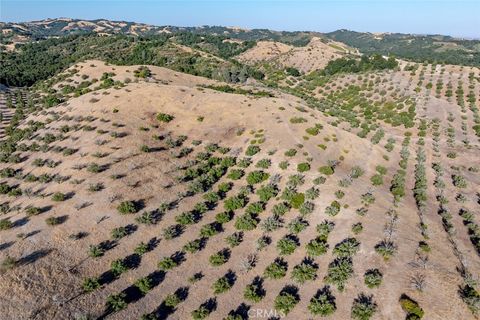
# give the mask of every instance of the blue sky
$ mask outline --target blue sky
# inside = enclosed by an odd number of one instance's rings
[[[0,20],[17,22],[59,17],[66,17],[86,19],[106,19],[132,21],[160,25],[194,26],[209,25],[238,26],[248,28],[266,28],[278,30],[308,30],[326,32],[341,29],[375,32],[399,32],[425,34],[442,34],[480,39],[480,0],[459,0],[455,1],[439,0],[382,0],[339,0],[335,1],[313,0],[306,1],[276,0],[218,0],[214,1],[192,0],[87,0],[83,1],[79,0],[0,0]]]

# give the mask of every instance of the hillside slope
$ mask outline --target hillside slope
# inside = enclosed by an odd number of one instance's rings
[[[384,133],[361,138],[351,128],[339,125],[337,117],[309,107],[302,99],[277,90],[256,86],[231,85],[154,66],[114,66],[93,59],[75,65],[39,85],[16,110],[27,115],[1,144],[1,258],[0,292],[10,292],[0,302],[0,313],[7,319],[73,319],[88,316],[98,319],[164,318],[183,319],[209,314],[211,319],[248,319],[248,310],[273,309],[287,314],[286,319],[303,319],[314,316],[315,297],[325,296],[335,319],[348,319],[358,300],[375,310],[373,319],[400,319],[406,316],[398,300],[406,294],[424,310],[426,319],[473,319],[472,314],[458,290],[469,291],[466,275],[478,275],[480,268],[478,249],[470,231],[479,219],[472,214],[470,224],[464,224],[467,213],[478,209],[479,149],[471,128],[473,111],[467,111],[469,148],[450,135],[448,119],[433,120],[435,108],[450,109],[453,104],[443,103],[443,92],[425,105],[417,100],[418,117],[425,116],[425,124],[416,118],[413,128],[382,126]],[[426,199],[418,198],[417,165],[424,165]],[[366,74],[396,81],[396,73]],[[336,76],[337,86],[349,79]],[[54,98],[62,91],[64,102]],[[460,194],[466,202],[456,200]]]
[[[296,47],[277,42],[262,41],[258,42],[256,46],[240,54],[237,58],[240,61],[252,64],[264,62],[274,65],[278,68],[285,68],[289,67],[297,69],[303,73],[308,73],[325,67],[329,61],[337,59],[344,56],[349,52],[349,48],[340,43],[314,37],[306,46]]]

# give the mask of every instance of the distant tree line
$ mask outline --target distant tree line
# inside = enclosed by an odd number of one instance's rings
[[[256,43],[251,41],[243,42],[236,42],[226,41],[227,37],[219,36],[182,33],[137,37],[123,35],[101,36],[93,33],[84,35],[73,35],[24,44],[18,50],[11,52],[4,51],[0,52],[0,60],[2,64],[0,71],[0,83],[10,86],[29,86],[40,80],[45,80],[61,71],[78,62],[89,59],[100,59],[113,64],[124,65],[146,64],[166,67],[178,71],[228,82],[242,82],[249,78],[262,79],[263,73],[229,58],[251,48]],[[216,56],[212,57],[194,52],[187,52],[176,47],[175,43],[191,47]]]
[[[330,38],[344,43],[348,45],[359,49],[363,54],[372,54],[376,53],[386,55],[394,55],[403,59],[419,62],[439,63],[465,65],[476,66],[480,66],[480,40],[472,40],[458,39],[447,36],[433,35],[417,35],[393,33],[394,34],[384,34],[379,37],[370,33],[364,33],[345,30],[339,30],[326,34]]]
[[[361,59],[345,58],[341,58],[329,61],[327,65],[321,72],[322,75],[333,75],[339,73],[356,73],[368,71],[373,70],[377,70],[394,69],[398,67],[398,63],[395,58],[391,56],[387,59],[378,54],[370,56],[363,55]]]

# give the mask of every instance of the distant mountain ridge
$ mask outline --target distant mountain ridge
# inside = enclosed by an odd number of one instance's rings
[[[418,62],[480,66],[480,40],[473,40],[459,39],[449,36],[435,35],[419,35],[395,33],[379,33],[357,32],[343,29],[328,33],[323,33],[311,31],[277,31],[265,29],[244,29],[239,27],[207,26],[194,27],[162,26],[124,21],[111,21],[106,19],[88,20],[65,18],[56,18],[43,20],[26,22],[0,22],[0,55],[5,55],[19,50],[25,44],[69,36],[84,35],[130,37],[141,37],[143,41],[155,41],[152,37],[179,36],[185,39],[190,38],[187,42],[196,37],[203,36],[217,37],[214,45],[217,49],[212,51],[211,44],[202,45],[198,39],[194,41],[196,45],[195,50],[199,49],[216,55],[219,47],[223,41],[233,41],[226,56],[219,55],[222,59],[231,58],[234,50],[237,54],[251,47],[258,41],[274,41],[298,47],[306,47],[315,37],[326,41],[336,41],[367,55],[377,54],[388,55],[393,55],[403,59]],[[2,56],[2,60],[8,57]],[[234,46],[233,42],[239,43]],[[241,46],[237,45],[243,42]]]
[[[90,33],[92,32],[102,34],[123,34],[135,36],[145,36],[166,33],[187,32],[216,35],[222,35],[241,40],[270,40],[279,41],[299,46],[307,44],[312,37],[318,37],[323,35],[317,32],[291,31],[274,31],[266,29],[245,29],[237,27],[211,26],[190,27],[166,26],[157,26],[148,24],[122,21],[112,21],[104,19],[90,20],[63,18],[43,20],[17,23],[13,22],[0,22],[1,38],[1,43],[6,44],[7,40],[15,41],[15,38],[23,37],[22,41],[17,41],[18,44],[30,40],[39,40],[54,36],[62,36],[74,34]]]
[[[105,19],[100,19],[90,20],[61,17],[25,22],[0,22],[0,28],[2,31],[2,37],[7,37],[10,31],[24,35],[29,35],[33,37],[40,37],[57,36],[87,32],[93,32],[110,34],[119,33],[134,35],[143,35],[183,31],[222,35],[228,35],[234,38],[243,38],[248,37],[248,40],[275,40],[280,37],[293,37],[297,36],[310,38],[313,37],[324,36],[336,38],[341,37],[341,35],[358,38],[360,36],[370,38],[374,38],[379,35],[389,38],[423,38],[436,39],[442,41],[456,41],[454,42],[469,41],[480,42],[478,39],[471,39],[461,38],[436,34],[411,34],[384,32],[380,33],[359,32],[343,29],[327,33],[323,33],[314,31],[278,31],[266,29],[251,29],[238,27],[212,26],[185,27],[166,25],[159,26],[145,23],[141,23],[126,21],[116,21]]]

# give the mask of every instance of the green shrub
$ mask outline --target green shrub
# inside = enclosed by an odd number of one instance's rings
[[[267,202],[272,198],[273,198],[278,195],[278,190],[275,185],[271,184],[269,184],[267,185],[262,187],[257,190],[257,192],[256,192],[262,202]]]
[[[331,166],[323,166],[319,168],[319,172],[325,175],[332,175],[334,172],[334,168]]]
[[[139,224],[140,223],[147,225],[150,225],[155,224],[156,220],[153,212],[149,211],[148,211],[141,213],[141,216],[135,218],[135,222],[136,220]]]
[[[178,265],[178,264],[175,260],[170,257],[164,257],[158,264],[158,268],[163,271],[167,271],[172,269]]]
[[[352,319],[359,320],[366,320],[370,319],[377,310],[377,304],[373,300],[373,296],[367,296],[361,293],[358,297],[354,299],[351,310],[351,315]]]
[[[8,219],[10,218],[5,218],[0,220],[0,230],[5,230],[9,229],[13,227],[13,223]]]
[[[170,225],[172,226],[165,227],[162,232],[163,236],[165,240],[171,240],[179,236],[183,231],[184,230],[182,226],[180,225]]]
[[[134,250],[135,253],[139,255],[142,255],[146,253],[150,250],[150,246],[147,244],[143,242],[140,242]]]
[[[328,237],[329,233],[333,230],[334,226],[334,223],[327,220],[324,221],[316,226],[316,230],[319,235],[320,238],[324,240],[326,240]]]
[[[320,194],[320,193],[319,189],[315,188],[316,187],[311,187],[305,191],[305,198],[309,200],[313,200],[317,198]]]
[[[200,236],[208,238],[213,236],[219,233],[218,229],[212,224],[208,224],[203,226],[202,227],[200,230]]]
[[[248,301],[252,302],[253,303],[257,303],[261,301],[265,295],[265,290],[262,288],[261,284],[256,281],[254,281],[254,282],[246,286],[245,290],[244,291],[244,298]]]
[[[261,150],[259,146],[253,145],[249,145],[245,153],[248,156],[252,156],[256,154]]]
[[[311,263],[303,262],[302,263],[298,265],[293,268],[291,278],[298,283],[302,284],[306,282],[307,281],[311,281],[316,279],[316,275],[317,267]]]
[[[197,309],[191,312],[191,314],[193,319],[196,320],[202,320],[208,317],[208,316],[211,312],[206,306],[202,305]]]
[[[111,234],[112,238],[116,240],[118,240],[126,236],[127,235],[127,231],[125,227],[119,227],[112,229]]]
[[[337,199],[342,199],[344,197],[345,193],[341,190],[338,190],[334,193]]]
[[[262,171],[251,171],[247,176],[247,180],[248,184],[252,185],[260,183],[268,179],[269,178],[269,174]]]
[[[375,246],[375,251],[379,254],[387,261],[389,260],[391,256],[393,256],[396,250],[396,247],[392,241],[387,240],[383,240]]]
[[[356,223],[352,225],[352,232],[356,235],[362,232],[363,228],[363,227],[362,223],[358,222],[360,223]]]
[[[278,216],[282,216],[290,210],[290,208],[285,202],[281,202],[274,205],[272,210],[274,214]]]
[[[219,223],[219,224],[223,224],[228,222],[232,220],[233,216],[232,212],[230,211],[219,212],[215,217],[215,221]]]
[[[58,202],[64,201],[66,199],[66,195],[60,192],[57,192],[52,195],[52,200]]]
[[[315,127],[310,127],[311,128],[307,128],[305,131],[310,135],[314,136],[318,135],[319,132],[319,128]]]
[[[105,186],[101,183],[97,183],[93,184],[90,184],[88,188],[88,191],[91,192],[96,192],[101,191],[104,187]]]
[[[332,314],[336,311],[335,297],[331,293],[328,287],[324,287],[323,289],[318,291],[316,295],[310,300],[310,304],[308,306],[308,310],[315,316],[319,316],[324,317],[328,316]]]
[[[290,202],[290,204],[292,208],[298,209],[302,206],[305,200],[305,195],[302,193],[296,193],[291,197]]]
[[[112,311],[113,312],[117,312],[122,310],[126,308],[127,307],[126,298],[126,294],[122,292],[123,293],[109,295],[107,298],[107,302],[106,303],[107,309]]]
[[[297,165],[297,171],[300,172],[305,172],[310,170],[310,164],[308,163],[301,163]]]
[[[293,234],[298,234],[307,228],[308,224],[308,222],[303,219],[304,218],[298,217],[294,219],[288,224],[288,230]]]
[[[362,203],[366,205],[367,206],[374,203],[375,201],[375,197],[371,192],[367,192],[367,193],[361,195]]]
[[[93,291],[100,287],[100,284],[98,278],[86,278],[83,280],[82,287],[83,291],[86,293],[92,292]]]
[[[195,224],[196,222],[196,218],[194,213],[190,212],[184,212],[179,215],[175,217],[175,221],[181,225],[188,225]]]
[[[197,214],[203,214],[209,210],[209,209],[206,203],[204,202],[200,202],[196,204],[195,203],[194,209],[191,211]]]
[[[466,284],[460,288],[460,295],[462,299],[467,305],[473,314],[477,314],[480,310],[479,306],[480,304],[480,295],[476,289],[471,285],[473,284]]]
[[[350,177],[354,179],[356,179],[360,177],[364,174],[365,171],[360,167],[358,166],[353,166],[350,172]]]
[[[377,165],[376,167],[376,171],[379,173],[377,174],[384,175],[387,173],[387,169],[384,167],[380,165]]]
[[[50,217],[45,220],[47,225],[52,226],[54,226],[60,224],[62,222],[62,218],[58,217]]]
[[[226,241],[228,245],[232,248],[238,246],[243,240],[243,233],[241,232],[236,232],[226,237]]]
[[[373,175],[370,179],[372,183],[372,185],[377,186],[382,185],[383,183],[383,176],[379,174],[374,174],[376,175]]]
[[[420,241],[419,244],[419,249],[426,253],[430,252],[431,250],[430,246],[424,241]]]
[[[240,160],[239,159],[238,166],[242,168],[247,168],[251,165],[252,161],[250,158],[244,158]]]
[[[347,238],[337,244],[333,250],[333,252],[336,256],[341,257],[351,257],[358,252],[358,251],[360,247],[360,243],[354,238]]]
[[[196,239],[191,241],[190,241],[183,246],[183,250],[190,253],[194,253],[201,249],[201,241],[200,239]]]
[[[11,168],[5,168],[0,170],[0,177],[3,178],[10,178],[15,176],[15,170]]]
[[[298,245],[297,241],[293,238],[288,236],[284,237],[278,241],[276,246],[279,251],[280,255],[289,255],[293,253],[297,247]]]
[[[276,259],[274,262],[267,266],[264,272],[264,276],[267,278],[272,279],[280,279],[284,277],[285,277],[287,270],[287,264],[284,260],[280,259]]]
[[[174,116],[164,113],[158,113],[157,116],[157,120],[161,122],[167,123],[171,122],[174,118]]]
[[[228,179],[237,180],[243,177],[244,173],[244,171],[240,169],[234,169],[230,171],[230,172],[227,176]]]
[[[253,202],[248,205],[245,210],[245,213],[248,214],[253,215],[255,216],[264,211],[265,207],[265,205],[263,202],[259,201],[260,202]]]
[[[330,206],[327,206],[325,210],[325,213],[328,215],[333,216],[337,215],[340,211],[341,207],[340,203],[337,201],[335,200],[331,202]]]
[[[295,124],[297,124],[307,122],[307,120],[305,118],[301,117],[293,117],[290,119],[290,123]]]
[[[448,152],[447,155],[448,158],[455,159],[457,156],[456,152]]]
[[[111,262],[111,269],[112,273],[116,276],[118,276],[128,271],[128,268],[124,261],[121,259],[117,259]]]
[[[315,178],[313,181],[314,184],[316,185],[320,185],[325,183],[326,182],[326,178],[323,176],[322,176]]]
[[[138,288],[141,293],[145,295],[146,294],[153,288],[152,280],[147,276],[148,277],[141,278],[136,281],[135,281],[134,285]]]
[[[467,187],[467,183],[466,179],[462,176],[458,175],[452,175],[452,177],[453,185],[458,188],[465,188]]]
[[[89,256],[94,258],[103,256],[105,251],[103,247],[99,245],[91,245],[89,248]]]
[[[214,294],[220,294],[230,290],[233,285],[232,281],[226,276],[223,276],[215,281],[212,286],[213,290],[214,290]]]
[[[171,294],[167,295],[164,301],[165,305],[170,308],[175,308],[179,303],[180,305],[181,299],[175,294]]]
[[[226,199],[224,202],[224,207],[226,211],[231,212],[232,212],[245,206],[246,202],[245,198],[237,195]]]
[[[248,231],[254,230],[257,226],[258,225],[258,221],[256,217],[255,216],[251,214],[246,213],[236,218],[235,224],[235,228],[239,230]]]
[[[292,157],[296,155],[297,151],[297,150],[292,148],[292,149],[287,150],[284,154],[285,156]]]
[[[134,202],[132,201],[122,201],[117,207],[117,211],[121,214],[125,214],[136,213],[138,210]]]
[[[37,207],[30,206],[26,208],[26,213],[28,217],[37,215],[41,213],[41,209]]]
[[[224,250],[223,250],[214,254],[209,257],[209,261],[212,266],[218,266],[222,265],[228,261],[228,251]]]
[[[424,310],[420,307],[418,303],[403,293],[399,301],[402,308],[407,314],[407,320],[412,320],[419,319],[423,318],[424,314]]]
[[[203,199],[209,203],[213,204],[217,203],[220,199],[220,195],[218,193],[211,191],[213,192],[208,192],[203,195]]]
[[[270,167],[271,165],[271,160],[269,159],[262,159],[260,160],[259,160],[255,166],[258,168],[266,169]]]
[[[300,174],[295,174],[290,176],[288,181],[287,186],[291,188],[295,188],[296,187],[304,184],[305,183],[305,179],[304,175]]]
[[[14,258],[8,255],[3,259],[3,260],[0,265],[0,272],[4,272],[4,271],[12,269],[16,267],[18,263],[18,261]]]
[[[138,78],[146,78],[151,76],[151,72],[148,67],[142,66],[141,66],[136,70],[134,70],[134,76]]]
[[[290,291],[294,291],[290,289],[288,290],[283,289],[275,299],[274,302],[274,308],[279,311],[285,315],[287,315],[296,305],[300,300],[298,294],[290,292]]]
[[[317,146],[323,150],[326,150],[327,148],[328,147],[324,144],[320,144]]]
[[[102,166],[99,165],[95,163],[92,163],[87,166],[87,171],[93,173],[98,173],[102,171],[103,171],[103,170]]]
[[[353,274],[353,264],[351,258],[342,257],[337,258],[329,264],[327,274],[324,279],[326,283],[332,284],[336,285],[339,291],[343,291],[345,287],[346,282]]]
[[[323,239],[319,237],[310,241],[306,246],[306,250],[308,255],[312,257],[314,257],[325,254],[328,250],[328,246],[327,242]]]
[[[287,169],[289,165],[288,161],[283,161],[279,163],[279,168],[283,170],[286,170]]]
[[[367,286],[369,288],[375,288],[380,286],[382,281],[383,277],[382,273],[377,269],[370,269],[365,272],[364,277],[364,282]]]

